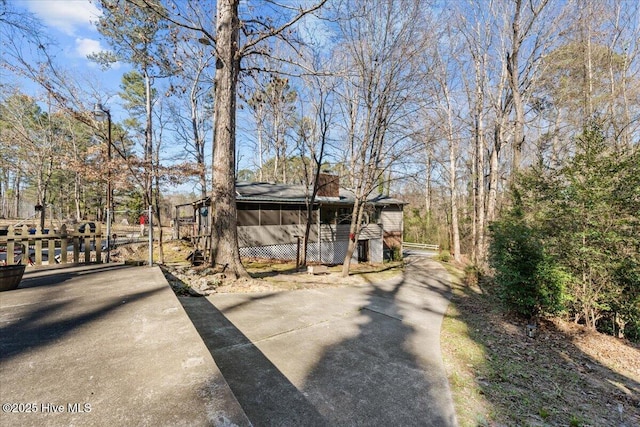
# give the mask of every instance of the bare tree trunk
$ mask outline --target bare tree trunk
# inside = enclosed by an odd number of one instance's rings
[[[480,265],[484,264],[486,254],[484,237],[486,228],[485,215],[484,171],[484,97],[484,69],[486,60],[484,56],[479,56],[476,62],[476,83],[475,130],[474,159],[475,157],[475,181],[474,185],[475,191],[474,211],[476,236],[474,252],[476,264]]]
[[[258,112],[260,118],[258,120],[257,130],[258,150],[258,179],[261,183],[263,180],[263,152],[264,148],[263,133],[263,123],[262,112]],[[260,103],[256,108],[264,108]]]
[[[350,149],[349,154],[349,167],[347,171],[347,184],[349,188],[355,187],[356,180],[355,176],[356,166],[356,160],[358,157],[356,153],[356,148],[357,146],[355,133],[358,111],[358,104],[353,97],[351,101],[347,101],[348,115],[348,145]]]
[[[0,202],[1,203],[0,210],[0,218],[10,218],[11,216],[10,212],[11,210],[9,198],[9,188],[10,188],[8,175],[8,171],[4,170],[0,170],[0,187],[4,190],[0,192]]]
[[[452,140],[450,140],[449,149],[449,160],[450,174],[449,179],[450,181],[449,186],[451,201],[450,199],[451,219],[451,235],[453,256],[456,261],[461,261],[460,246],[459,221],[458,214],[458,207],[457,178],[456,174],[457,154],[458,144]]]
[[[522,53],[521,49],[525,40],[532,32],[535,24],[539,19],[543,11],[551,1],[541,0],[537,2],[522,0],[514,0],[514,13],[511,23],[511,49],[506,54],[506,62],[511,92],[511,98],[515,115],[514,120],[513,160],[512,171],[516,171],[521,167],[523,146],[525,141],[525,135],[524,131],[525,121],[524,97],[529,89],[526,89],[532,81],[531,73],[537,60],[536,56],[530,55],[528,60],[524,57],[525,70],[520,70],[520,57]],[[531,41],[535,51],[543,47],[546,43],[538,43],[538,41]],[[544,38],[540,34],[537,38]]]
[[[279,178],[279,170],[281,162],[280,140],[279,129],[279,115],[275,114],[273,120],[274,134],[274,138],[275,154],[274,163],[273,178],[274,182],[278,182]]]
[[[74,174],[73,193],[73,197],[75,209],[75,218],[78,222],[82,219],[80,206],[81,202],[81,177],[79,171],[75,171]],[[73,138],[72,141],[73,145],[72,145],[74,157],[76,160],[80,157],[78,153],[78,147],[76,141],[75,135],[72,131]]]
[[[624,55],[624,64],[622,72],[622,78],[620,83],[622,92],[623,112],[623,128],[621,132],[620,139],[622,141],[622,145],[627,149],[631,147],[631,135],[630,126],[632,122],[631,118],[629,96],[627,88],[628,77],[627,74],[629,67],[629,60],[628,55]],[[640,36],[638,36],[639,40]]]
[[[485,213],[485,198],[484,167],[485,162],[484,157],[484,129],[482,121],[479,124],[475,147],[475,157],[476,169],[475,184],[476,191],[475,200],[475,206],[476,234],[476,247],[475,251],[476,257],[475,262],[480,265],[484,263],[486,255],[485,242],[485,232],[486,228]]]
[[[520,71],[519,64],[520,48],[522,40],[520,25],[520,20],[522,5],[522,0],[515,0],[515,12],[512,24],[512,39],[511,52],[507,54],[507,69],[509,76],[509,84],[511,89],[513,106],[515,114],[514,123],[513,165],[511,170],[516,171],[520,168],[522,158],[522,150],[524,143],[524,108],[520,84]]]
[[[499,153],[501,145],[502,135],[502,127],[496,123],[495,128],[493,149],[491,150],[489,164],[489,191],[487,199],[487,212],[486,219],[490,222],[495,220],[496,214],[499,174]]]
[[[197,89],[199,80],[200,70],[192,85],[189,99],[191,110],[191,122],[194,141],[194,147],[196,151],[196,159],[198,170],[198,177],[200,185],[200,194],[201,198],[205,198],[207,194],[207,188],[204,151],[204,141],[202,135],[200,135],[198,111],[198,106]]]
[[[449,184],[450,200],[451,222],[451,249],[455,260],[461,262],[459,225],[458,204],[457,177],[457,165],[459,145],[458,139],[454,132],[453,118],[452,101],[450,97],[449,88],[447,84],[443,84],[442,87],[446,108],[446,135],[449,148]]]
[[[430,141],[425,141],[427,159],[426,164],[426,172],[425,195],[425,207],[426,217],[428,222],[430,221],[431,205],[432,191],[431,184],[432,186],[431,178],[432,180],[431,174],[433,159],[433,147]]]
[[[362,227],[361,226],[364,209],[364,203],[358,198],[356,198],[353,210],[347,249],[342,267],[342,277],[348,277],[350,268],[351,261],[357,245],[359,235]]]
[[[593,114],[593,76],[592,53],[591,30],[591,2],[584,2],[587,3],[585,8],[587,13],[587,18],[582,22],[586,23],[586,34],[585,36],[586,40],[585,63],[584,61],[585,73],[585,118],[587,121],[591,119]],[[587,122],[585,122],[585,126],[588,126]]]
[[[216,203],[212,207],[213,213],[211,259],[212,266],[221,266],[226,273],[236,277],[249,277],[240,260],[237,233],[236,203],[235,194],[235,166],[236,92],[240,62],[240,55],[238,50],[239,36],[238,0],[217,0],[217,38],[216,42],[217,58],[217,70],[215,80],[215,137],[214,142],[212,199]]]
[[[18,171],[15,178],[14,182],[15,206],[14,214],[17,219],[21,216],[20,213],[21,191],[21,183],[22,177],[20,172]]]
[[[152,107],[152,102],[151,79],[147,72],[146,68],[144,71],[145,97],[145,106],[146,118],[145,137],[144,156],[145,178],[144,184],[145,186],[145,205],[150,207],[153,203],[152,186],[152,172],[153,140]]]
[[[153,207],[157,221],[153,222],[149,226],[157,225],[158,232],[157,236],[158,244],[158,263],[164,264],[163,225],[161,215],[160,178],[160,155],[162,144],[164,131],[163,114],[162,104],[160,104],[159,113],[159,117],[156,135],[157,135],[154,154],[152,161],[153,182],[154,188],[152,187],[154,204]]]
[[[77,171],[74,176],[74,196],[75,214],[75,218],[78,222],[82,219],[80,206],[81,202],[80,183],[80,177]]]
[[[330,114],[326,107],[328,93],[322,87],[318,87],[317,103],[315,107],[315,118],[316,116],[319,132],[319,148],[312,144],[308,144],[310,156],[313,160],[313,185],[311,197],[307,201],[307,205],[304,237],[301,261],[301,265],[306,265],[309,239],[313,217],[313,205],[321,185],[320,181],[321,169],[323,161],[331,123]],[[305,173],[305,179],[308,188],[308,177],[311,174]],[[321,238],[320,231],[318,231],[318,243]],[[306,172],[306,162],[302,159]],[[323,260],[319,251],[319,261]],[[303,134],[306,139],[306,134],[303,129]],[[339,178],[336,184],[339,188]],[[318,217],[320,212],[318,209]]]

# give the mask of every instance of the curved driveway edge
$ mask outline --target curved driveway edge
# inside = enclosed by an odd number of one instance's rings
[[[263,294],[221,294],[203,298],[179,298],[249,419],[255,426],[328,425],[393,425],[456,426],[456,417],[440,352],[440,328],[450,295],[449,275],[441,265],[426,258],[409,258],[409,263],[402,277],[384,282],[362,286]]]

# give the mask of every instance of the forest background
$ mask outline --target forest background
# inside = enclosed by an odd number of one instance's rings
[[[2,83],[0,87],[0,218],[24,218],[34,214],[33,205],[45,206],[50,219],[103,219],[110,187],[112,211],[130,212],[134,222],[143,207],[153,205],[159,221],[167,223],[172,205],[213,194],[226,196],[215,176],[223,165],[230,170],[221,180],[271,181],[313,186],[319,171],[340,175],[341,185],[353,189],[361,201],[377,191],[405,200],[405,240],[440,244],[454,260],[471,262],[479,275],[494,274],[502,300],[525,317],[558,314],[614,335],[640,340],[640,86],[639,77],[640,5],[627,0],[534,0],[468,1],[378,0],[234,1],[94,0],[95,27],[108,47],[88,54],[96,68],[67,69],[60,49],[38,17],[17,2],[0,1]],[[116,86],[101,83],[99,68],[124,70]],[[108,112],[110,123],[96,119],[95,103]],[[359,225],[364,206],[353,211],[353,223]],[[225,149],[219,143],[226,128],[231,133]],[[232,98],[220,99],[227,81]],[[237,33],[223,34],[227,26]]]

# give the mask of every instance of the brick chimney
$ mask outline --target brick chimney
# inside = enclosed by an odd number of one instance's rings
[[[318,179],[318,190],[317,195],[327,197],[339,197],[339,176],[335,175],[320,173]]]

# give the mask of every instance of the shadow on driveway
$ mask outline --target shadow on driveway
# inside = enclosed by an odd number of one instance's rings
[[[403,425],[454,426],[456,421],[447,381],[441,359],[439,341],[440,326],[450,292],[446,272],[433,273],[433,266],[419,262],[410,264],[403,278],[365,286],[283,292],[270,294],[221,294],[206,298],[182,297],[181,302],[251,422],[256,426],[323,425]]]
[[[328,424],[312,404],[305,397],[255,345],[206,298],[181,297],[180,301],[213,357],[223,375],[248,417],[254,425],[311,426],[320,426]]]

